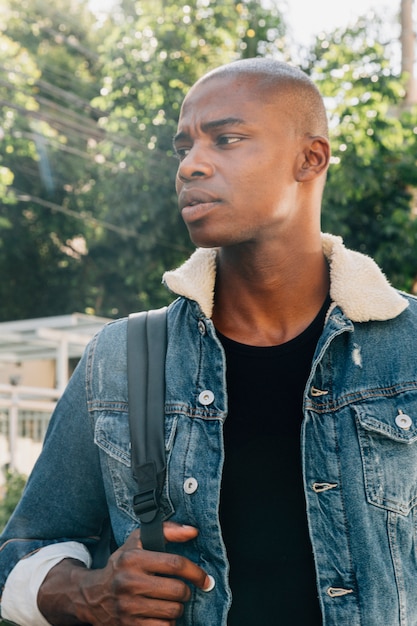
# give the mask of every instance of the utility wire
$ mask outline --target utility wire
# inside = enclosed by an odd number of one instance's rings
[[[139,239],[139,234],[135,232],[97,218],[95,218],[85,212],[78,212],[67,208],[63,206],[32,195],[32,194],[10,187],[10,188],[15,194],[17,199],[22,202],[33,202],[41,206],[66,215],[82,221],[83,222],[95,226],[100,226],[106,229],[114,232],[124,237],[134,238]]]
[[[100,219],[93,217],[85,212],[78,212],[67,208],[57,204],[32,195],[26,192],[21,191],[13,187],[9,187],[15,194],[17,199],[22,202],[32,202],[38,205],[74,218],[94,226],[99,226],[122,236],[136,239],[140,239],[140,234]],[[187,254],[190,251],[185,247],[161,238],[154,238],[158,244]]]
[[[123,136],[117,133],[108,133],[105,128],[100,128],[92,118],[86,117],[59,105],[52,101],[28,94],[29,95],[45,106],[37,110],[29,109],[5,99],[0,99],[0,106],[8,107],[15,110],[24,117],[36,119],[47,123],[54,128],[65,134],[71,139],[71,133],[85,140],[93,139],[99,142],[103,140],[109,140],[114,146],[134,148],[144,153],[150,153],[146,144],[138,140],[132,136]],[[165,152],[156,147],[151,153],[154,155],[166,156]],[[8,87],[14,89],[14,85],[8,82]],[[7,81],[0,80],[0,84],[4,85]],[[72,117],[73,119],[65,119]]]

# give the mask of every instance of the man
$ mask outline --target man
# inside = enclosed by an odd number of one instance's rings
[[[179,160],[176,185],[181,213],[197,251],[180,269],[165,274],[165,283],[179,298],[169,307],[166,382],[166,438],[168,469],[163,501],[167,554],[142,550],[132,503],[126,381],[126,320],[112,322],[93,340],[56,409],[41,456],[21,502],[4,533],[0,561],[4,589],[2,603],[3,616],[21,624],[51,624],[219,626],[271,624],[352,626],[417,625],[417,379],[416,372],[417,300],[394,290],[371,259],[345,249],[339,238],[320,234],[320,207],[330,155],[324,104],[312,82],[299,70],[272,60],[252,59],[221,67],[200,79],[185,98],[174,143]],[[102,569],[89,569],[97,540],[110,517],[117,549]]]

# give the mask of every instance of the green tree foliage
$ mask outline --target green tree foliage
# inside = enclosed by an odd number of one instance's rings
[[[52,5],[44,0],[0,0],[4,22],[0,37],[0,134],[4,148],[0,155],[0,270],[7,280],[0,281],[1,320],[84,311],[113,316],[165,303],[171,298],[160,284],[161,272],[180,263],[193,248],[177,210],[174,186],[176,163],[170,148],[182,99],[195,80],[210,68],[240,57],[269,55],[289,60],[283,19],[279,11],[256,0],[236,1],[191,0],[185,4],[167,0],[120,0],[106,18],[95,17],[85,0],[56,0]],[[377,19],[319,38],[313,49],[305,53],[305,69],[316,79],[329,104],[334,155],[325,198],[323,228],[344,236],[348,245],[375,256],[395,285],[410,290],[417,274],[415,259],[416,223],[412,211],[415,174],[417,120],[414,111],[401,111],[402,84],[393,71],[388,45]]]
[[[173,185],[176,164],[172,156],[171,140],[184,94],[196,78],[213,66],[243,56],[283,50],[284,25],[278,11],[263,9],[257,1],[216,3],[209,0],[193,0],[185,6],[172,1],[123,0],[103,23],[95,18],[84,1],[58,0],[52,6],[44,0],[3,0],[9,11],[4,32],[33,66],[19,73],[28,82],[17,85],[16,76],[7,66],[0,70],[28,101],[19,107],[5,96],[6,112],[14,121],[6,127],[7,141],[14,156],[5,159],[3,165],[14,177],[14,206],[1,208],[6,224],[0,235],[4,255],[0,257],[0,267],[13,282],[13,300],[8,299],[8,285],[0,286],[1,301],[9,303],[0,314],[3,319],[85,310],[107,315],[119,315],[135,309],[158,305],[170,299],[160,284],[161,271],[182,261],[192,248],[177,211]],[[17,153],[18,134],[25,154]]]
[[[0,320],[70,312],[83,306],[86,289],[83,279],[84,267],[80,260],[86,223],[79,219],[83,210],[82,195],[96,168],[85,158],[85,147],[90,137],[95,135],[97,126],[90,100],[98,91],[90,86],[94,81],[95,65],[84,49],[89,37],[92,20],[86,22],[78,2],[70,6],[65,0],[60,0],[52,7],[44,2],[16,2],[12,0],[2,13],[5,24],[0,41],[2,56],[0,67],[0,123],[4,145],[0,165],[12,177],[11,196],[2,197],[0,228],[0,270],[7,279],[0,282],[0,297],[3,303]],[[79,45],[79,37],[83,37],[84,47]]]
[[[6,480],[4,490],[4,494],[0,501],[0,533],[2,531],[15,508],[20,498],[26,482],[26,477],[20,473],[8,470],[6,470],[5,475]]]
[[[413,191],[417,186],[417,111],[404,111],[401,106],[404,90],[402,82],[393,74],[389,42],[384,34],[384,25],[376,18],[372,23],[360,19],[355,26],[318,39],[310,61],[310,69],[328,103],[333,147],[333,162],[330,168],[323,212],[324,229],[343,236],[347,244],[374,257],[395,285],[406,290],[411,290],[417,278],[417,221],[412,209],[414,205]]]
[[[227,0],[222,3],[194,0],[182,5],[171,0],[159,1],[143,0],[139,2],[123,0],[110,36],[103,43],[101,54],[104,60],[103,85],[100,96],[92,103],[105,113],[100,123],[107,133],[106,138],[97,144],[97,155],[105,166],[100,171],[100,179],[94,188],[100,192],[100,205],[106,219],[132,235],[121,240],[120,236],[105,230],[89,246],[91,258],[95,260],[97,270],[95,283],[106,301],[106,312],[117,309],[120,313],[165,303],[171,298],[159,283],[163,270],[175,266],[185,258],[193,248],[178,212],[174,189],[176,163],[173,157],[172,142],[181,103],[190,86],[208,69],[248,53],[248,39],[260,47],[282,47],[283,24],[278,12],[267,12],[254,2],[236,4],[233,0]],[[256,23],[261,25],[261,32],[254,36]],[[109,280],[113,281],[114,289],[108,290]]]

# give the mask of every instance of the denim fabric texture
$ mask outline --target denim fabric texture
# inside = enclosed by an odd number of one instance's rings
[[[309,528],[316,564],[317,584],[324,626],[417,626],[417,299],[395,292],[401,310],[370,321],[354,321],[338,304],[334,295],[316,351],[304,398],[304,418],[301,437],[304,482]],[[90,343],[52,417],[43,452],[27,485],[25,494],[3,534],[0,552],[0,587],[19,559],[50,543],[73,539],[86,545],[93,552],[110,517],[116,542],[120,546],[138,524],[131,504],[136,485],[131,475],[126,372],[126,319],[109,323]],[[219,525],[218,510],[223,459],[222,427],[227,415],[224,354],[211,320],[196,301],[182,295],[168,309],[169,338],[166,368],[166,444],[168,468],[163,497],[164,517],[198,527],[200,536],[186,544],[170,544],[167,550],[184,555],[199,564],[217,581],[214,590],[207,594],[195,588],[178,626],[226,626],[231,594],[228,584],[228,563]],[[394,297],[394,290],[387,285],[380,289],[382,308],[386,297]],[[363,289],[364,302],[370,295]]]

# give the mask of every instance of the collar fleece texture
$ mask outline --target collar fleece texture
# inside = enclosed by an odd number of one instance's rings
[[[409,301],[390,285],[387,279],[373,259],[363,254],[347,249],[340,237],[327,234],[322,235],[323,252],[329,263],[330,271],[330,296],[334,304],[338,305],[352,322],[383,321],[396,317],[407,308]],[[198,248],[184,264],[175,270],[166,272],[163,277],[163,282],[174,293],[197,302],[205,316],[211,318],[213,310],[217,249],[208,249]]]

